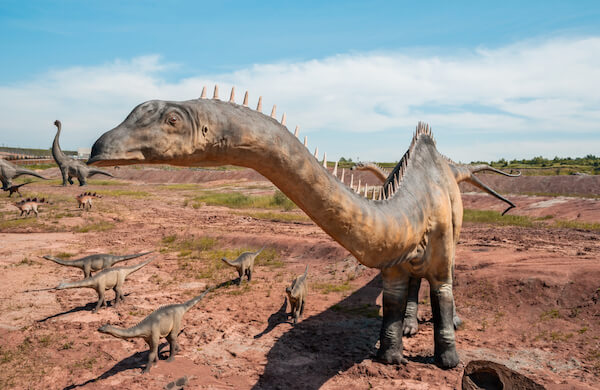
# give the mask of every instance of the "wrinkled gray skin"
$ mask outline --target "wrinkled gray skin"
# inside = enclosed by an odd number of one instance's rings
[[[97,331],[124,339],[129,338],[143,338],[149,346],[148,362],[143,372],[148,372],[152,366],[158,362],[158,349],[160,342],[160,338],[165,337],[170,345],[170,355],[167,361],[172,361],[180,349],[177,338],[182,328],[182,321],[183,315],[201,300],[213,288],[209,288],[200,295],[188,301],[181,304],[174,304],[161,307],[150,314],[136,325],[130,328],[118,328],[108,324],[101,326]]]
[[[440,367],[451,368],[459,364],[453,322],[454,302],[452,288],[455,249],[462,224],[462,203],[457,181],[446,159],[438,152],[428,127],[420,123],[409,149],[402,161],[402,170],[396,173],[399,186],[388,200],[369,200],[356,193],[327,171],[322,165],[287,128],[274,119],[244,106],[212,99],[197,99],[183,102],[151,101],[138,105],[120,125],[100,137],[93,146],[89,164],[104,166],[142,163],[167,164],[179,166],[204,166],[235,165],[253,168],[270,180],[327,233],[356,257],[363,265],[381,269],[383,281],[383,317],[378,358],[387,363],[404,363],[402,335],[410,279],[425,278],[429,281],[434,325],[434,359]]]
[[[152,251],[145,252],[136,254],[119,256],[110,254],[96,254],[73,260],[64,260],[47,255],[42,257],[48,260],[52,261],[61,265],[79,268],[83,271],[85,279],[86,278],[90,277],[93,270],[94,272],[109,268],[118,263],[124,261],[140,257],[152,253]]]
[[[77,177],[80,186],[85,186],[87,178],[97,174],[107,175],[105,176],[113,177],[113,175],[105,171],[97,169],[90,168],[83,162],[69,157],[62,152],[59,143],[59,139],[61,131],[61,122],[57,119],[54,123],[57,128],[57,132],[54,139],[52,147],[52,154],[61,172],[62,178],[63,180],[62,185],[67,187],[67,183],[74,184],[72,178]]]
[[[23,175],[28,175],[37,177],[45,180],[49,180],[48,179],[30,170],[24,169],[17,166],[3,159],[0,159],[0,180],[2,183],[2,190],[8,190],[12,185],[12,179],[16,178]]]
[[[247,276],[249,282],[251,281],[254,265],[254,261],[259,254],[263,251],[264,247],[256,252],[245,252],[240,255],[235,261],[231,261],[226,258],[222,258],[222,261],[229,265],[237,270],[239,277],[238,285],[241,285],[243,277]]]
[[[105,269],[92,276],[80,281],[70,282],[62,282],[56,289],[60,290],[74,288],[91,288],[97,291],[99,298],[96,307],[92,310],[95,314],[102,306],[107,307],[107,302],[104,293],[107,290],[113,289],[115,293],[114,307],[120,302],[124,300],[123,290],[123,285],[125,280],[131,273],[135,272],[143,267],[154,259],[151,259],[137,265],[126,267],[118,267]]]
[[[291,286],[286,288],[286,293],[288,297],[290,304],[290,315],[293,319],[293,323],[296,324],[302,315],[304,311],[307,293],[307,283],[306,281],[307,277],[308,265],[307,264],[304,274],[295,278],[292,282]]]

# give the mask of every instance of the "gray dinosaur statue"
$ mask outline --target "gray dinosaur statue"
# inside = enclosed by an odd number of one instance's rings
[[[434,361],[442,368],[453,368],[459,363],[455,342],[455,331],[453,322],[454,304],[452,287],[455,251],[462,223],[463,210],[461,196],[455,174],[447,159],[438,152],[429,125],[418,123],[412,142],[396,168],[388,190],[377,200],[364,198],[326,169],[326,157],[321,163],[285,126],[285,113],[281,123],[275,119],[276,111],[274,106],[270,117],[261,113],[262,98],[256,110],[249,109],[247,93],[242,105],[236,105],[233,90],[229,102],[219,100],[216,93],[213,99],[206,99],[204,90],[201,98],[179,102],[154,100],[137,105],[121,124],[104,134],[94,143],[88,164],[102,166],[136,164],[169,164],[177,166],[203,166],[234,165],[253,168],[270,180],[328,234],[366,266],[380,269],[383,281],[383,315],[378,356],[381,361],[388,363],[403,363],[403,326],[410,281],[425,278],[429,281],[434,327]]]
[[[120,302],[124,300],[123,289],[124,282],[130,274],[137,271],[152,261],[154,259],[150,259],[134,266],[109,268],[103,270],[92,276],[79,281],[60,283],[56,289],[59,290],[74,288],[91,288],[97,291],[99,298],[96,307],[92,310],[95,314],[102,306],[107,307],[107,302],[104,293],[105,290],[113,289],[115,293],[114,307]]]
[[[293,323],[296,324],[299,319],[303,314],[305,306],[306,298],[308,289],[306,280],[307,278],[308,264],[305,269],[304,274],[295,278],[292,282],[291,286],[286,288],[286,293],[288,297],[290,304],[290,314],[293,318]]]
[[[2,183],[2,190],[8,190],[12,185],[12,179],[16,178],[23,175],[28,175],[40,178],[44,180],[49,180],[41,175],[33,171],[21,168],[3,159],[0,159],[0,180]]]
[[[265,247],[262,247],[259,251],[255,252],[245,252],[240,255],[236,260],[231,261],[224,257],[221,260],[230,266],[235,268],[237,270],[239,277],[238,285],[241,285],[243,277],[247,276],[249,283],[251,280],[254,266],[254,262],[257,256],[263,251]]]
[[[86,164],[81,161],[71,158],[64,154],[59,145],[59,139],[62,125],[60,121],[56,120],[54,123],[57,128],[57,132],[54,139],[52,147],[52,154],[61,172],[62,178],[63,180],[62,185],[67,187],[67,183],[74,184],[72,178],[77,177],[80,186],[85,186],[87,178],[97,174],[105,175],[110,177],[114,177],[113,175],[105,171],[88,167]]]
[[[383,182],[385,182],[389,174],[385,169],[381,167],[377,164],[372,162],[358,162],[349,169],[354,170],[361,170],[368,171],[372,172],[375,176]]]
[[[209,288],[200,295],[183,303],[164,306],[154,311],[134,326],[129,328],[120,328],[107,324],[100,327],[97,331],[117,337],[125,339],[130,338],[143,338],[149,346],[148,362],[143,372],[148,372],[152,366],[158,362],[158,348],[160,343],[159,339],[165,336],[170,345],[170,355],[167,361],[172,361],[180,349],[177,338],[182,328],[182,316],[201,300],[213,288]]]
[[[39,205],[45,203],[49,203],[43,198],[39,199],[35,198],[28,198],[15,203],[15,206],[21,211],[20,216],[23,216],[23,214],[29,215],[32,211],[37,218],[39,214],[38,209]]]
[[[92,271],[100,271],[111,267],[120,262],[144,256],[154,252],[151,251],[134,254],[121,256],[109,254],[96,254],[73,260],[65,260],[47,255],[42,257],[61,265],[79,268],[83,271],[85,279],[86,278],[90,277]]]

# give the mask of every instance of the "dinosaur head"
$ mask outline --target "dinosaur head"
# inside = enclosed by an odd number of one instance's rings
[[[212,99],[196,99],[188,101],[178,102],[152,100],[138,105],[121,124],[104,134],[94,143],[88,163],[101,166],[134,164],[138,163],[151,164],[165,164],[187,166],[221,165],[228,162],[227,154],[234,155],[232,148],[238,146],[243,148],[251,141],[247,138],[252,132],[244,128],[246,123],[259,115],[265,119],[272,119],[238,104]]]
[[[102,333],[108,333],[108,332],[112,325],[106,324],[98,328],[98,331]]]

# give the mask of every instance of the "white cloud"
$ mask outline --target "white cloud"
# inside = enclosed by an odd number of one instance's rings
[[[246,88],[255,102],[259,94],[263,96],[265,111],[277,102],[279,115],[286,110],[290,126],[300,125],[303,132],[315,132],[309,139],[325,144],[330,156],[355,155],[368,159],[393,160],[402,155],[415,125],[420,120],[429,121],[439,139],[446,143],[439,148],[457,160],[488,159],[540,155],[581,155],[598,151],[600,112],[600,37],[523,42],[496,49],[478,49],[460,52],[454,56],[438,56],[421,51],[415,55],[400,52],[341,55],[298,63],[257,64],[251,67],[224,74],[204,74],[169,82],[166,76],[174,64],[166,64],[157,56],[148,56],[91,67],[74,67],[46,73],[26,82],[0,86],[0,104],[3,120],[0,124],[0,143],[25,146],[49,146],[54,132],[52,121],[58,117],[64,124],[63,146],[71,148],[90,144],[102,133],[118,124],[136,104],[149,99],[184,100],[198,97],[203,85],[220,84],[222,98],[228,97],[230,85],[235,85],[240,96]],[[368,144],[368,132],[395,131],[394,139],[407,139],[399,145],[380,147]],[[350,132],[357,144],[346,142],[343,150],[338,150],[332,138]],[[470,145],[481,145],[475,151]]]

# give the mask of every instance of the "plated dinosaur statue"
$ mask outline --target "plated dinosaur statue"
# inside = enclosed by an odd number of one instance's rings
[[[201,300],[213,288],[209,288],[200,295],[183,303],[164,306],[154,311],[134,326],[129,328],[120,328],[107,324],[100,327],[97,331],[117,337],[125,339],[130,338],[143,338],[149,346],[148,362],[143,372],[148,372],[152,366],[158,362],[158,349],[160,342],[160,338],[165,337],[170,345],[170,355],[167,361],[172,361],[180,349],[177,338],[182,328],[182,316]]]
[[[381,269],[383,283],[383,318],[380,336],[379,360],[390,363],[404,363],[402,336],[410,280],[424,278],[429,281],[434,325],[434,357],[437,364],[445,368],[455,367],[459,362],[456,350],[453,320],[454,306],[452,280],[455,251],[462,223],[462,201],[455,175],[446,158],[438,152],[428,124],[419,123],[410,146],[395,170],[390,192],[378,200],[366,199],[326,170],[326,158],[321,164],[285,126],[285,113],[281,123],[275,119],[276,111],[274,106],[270,117],[261,113],[262,98],[256,110],[249,109],[247,92],[242,105],[235,104],[233,89],[229,101],[221,101],[217,97],[206,99],[205,89],[199,99],[178,102],[154,100],[137,105],[121,124],[104,134],[94,143],[88,164],[103,166],[143,163],[168,164],[179,166],[215,166],[228,164],[253,168],[271,181],[294,202],[318,225],[366,266]]]
[[[57,132],[54,138],[52,149],[52,154],[60,170],[62,177],[62,185],[67,187],[67,183],[74,184],[72,178],[77,177],[80,186],[85,186],[87,178],[97,174],[105,175],[110,177],[114,177],[113,175],[105,171],[88,167],[84,162],[69,157],[60,149],[59,140],[62,125],[60,121],[56,120],[54,123],[57,128]]]
[[[21,168],[3,159],[0,159],[0,180],[2,183],[2,189],[7,190],[12,184],[12,179],[16,178],[23,175],[28,175],[40,178],[45,180],[49,180],[41,175],[33,171]]]
[[[293,319],[293,323],[296,324],[299,319],[303,314],[304,311],[307,293],[307,279],[308,265],[307,265],[303,274],[295,278],[292,282],[291,286],[286,288],[286,293],[288,297],[290,304],[290,315]]]
[[[79,268],[83,271],[85,279],[86,278],[90,277],[93,270],[94,272],[109,268],[118,263],[124,261],[140,257],[154,252],[151,251],[122,256],[110,254],[97,254],[86,256],[82,258],[73,260],[65,260],[47,255],[42,257],[61,265]]]
[[[92,200],[95,198],[103,198],[95,192],[93,193],[89,192],[85,192],[76,196],[76,199],[78,203],[78,208],[82,208],[82,206],[85,211],[87,205],[89,211],[92,207]]]
[[[240,255],[236,260],[231,261],[224,257],[221,260],[230,266],[236,269],[238,273],[239,277],[238,285],[241,285],[243,277],[247,276],[249,283],[251,280],[254,267],[254,262],[257,256],[263,251],[265,247],[262,247],[259,251],[255,252],[245,252]]]
[[[118,267],[105,269],[92,276],[79,281],[60,283],[56,289],[59,290],[75,288],[91,288],[97,291],[98,297],[98,301],[93,311],[95,314],[102,306],[107,307],[107,302],[104,294],[105,290],[113,289],[115,293],[114,307],[125,298],[122,291],[124,282],[129,275],[137,271],[152,261],[153,258],[139,264],[127,267]]]
[[[489,171],[511,177],[516,177],[520,176],[520,172],[517,174],[509,174],[485,164],[471,165],[459,164],[447,159],[451,169],[457,182],[467,181],[502,201],[506,202],[510,206],[501,214],[503,215],[515,206],[512,202],[497,193],[479,180],[473,173],[484,171]],[[411,279],[409,286],[409,293],[404,321],[403,334],[410,337],[418,332],[418,305],[419,291],[421,284],[421,279]],[[397,172],[390,173],[376,164],[368,162],[367,163],[359,162],[354,165],[351,169],[371,171],[382,183],[382,188],[386,190],[389,189],[389,185],[394,179]],[[462,322],[456,312],[456,308],[454,308],[453,322],[456,330]]]
[[[29,215],[33,211],[37,219],[39,214],[38,209],[39,205],[45,203],[49,203],[43,198],[39,199],[35,198],[28,198],[15,203],[15,206],[21,211],[20,216],[23,216],[23,214]]]

